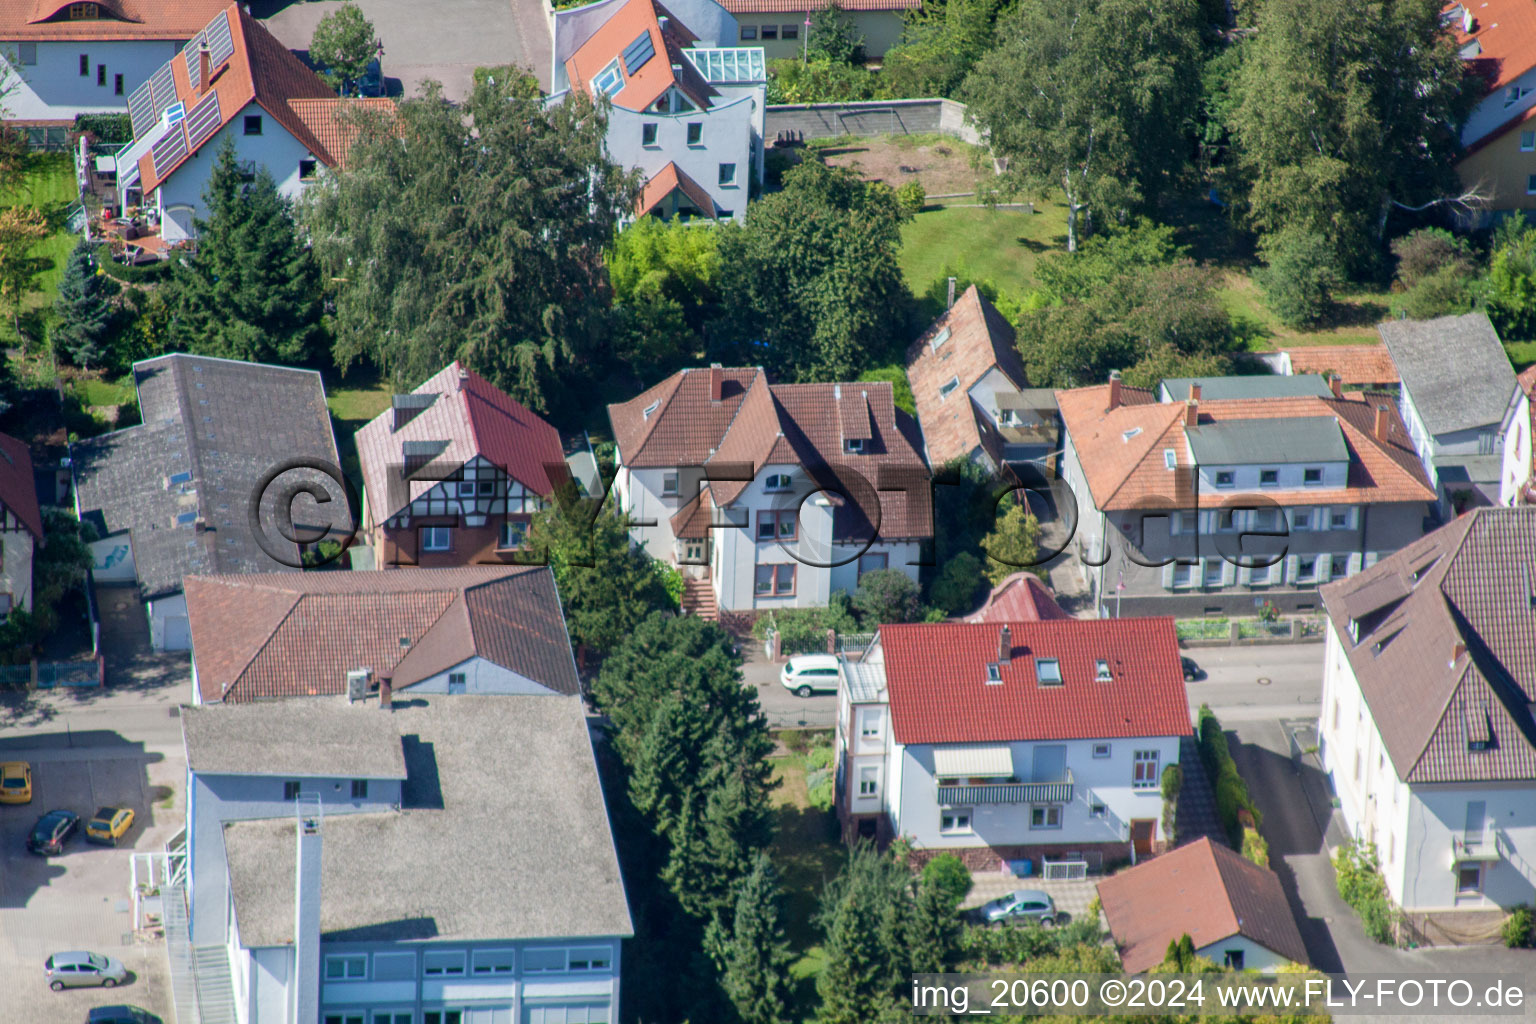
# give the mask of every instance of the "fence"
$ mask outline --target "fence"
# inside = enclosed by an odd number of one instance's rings
[[[73,687],[102,687],[104,680],[103,661],[98,655],[89,661],[62,662],[32,662],[26,665],[12,665],[0,666],[0,687],[15,689],[44,689],[62,686]]]
[[[795,141],[826,137],[922,134],[945,134],[974,145],[982,144],[979,133],[965,121],[966,105],[948,99],[908,99],[902,100],[815,104],[793,104],[771,105],[765,109],[764,139],[784,138]]]
[[[1323,621],[1320,616],[1267,621],[1260,619],[1204,619],[1176,620],[1175,627],[1179,641],[1186,647],[1200,647],[1250,644],[1320,642],[1323,636]]]

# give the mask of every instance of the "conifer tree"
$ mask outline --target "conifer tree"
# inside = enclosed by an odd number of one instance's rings
[[[59,295],[55,303],[57,318],[50,330],[55,352],[61,352],[75,365],[87,368],[98,366],[104,361],[106,350],[104,339],[112,318],[112,310],[101,279],[93,265],[91,245],[82,237],[68,258],[59,288]]]

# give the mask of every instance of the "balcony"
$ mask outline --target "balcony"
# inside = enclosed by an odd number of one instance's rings
[[[1054,782],[992,782],[961,784],[940,783],[938,787],[938,801],[942,806],[969,806],[983,804],[1004,804],[1069,803],[1073,800],[1074,781],[1069,768],[1065,780]]]
[[[1452,835],[1452,866],[1468,863],[1496,862],[1502,859],[1498,848],[1497,835],[1491,832],[1484,838],[1470,840],[1460,835]]]

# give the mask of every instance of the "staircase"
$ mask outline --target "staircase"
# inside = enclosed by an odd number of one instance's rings
[[[221,946],[198,946],[191,949],[200,1024],[238,1024],[235,1006],[228,950]]]
[[[684,590],[681,601],[681,609],[684,614],[695,615],[710,622],[719,622],[719,609],[710,582],[707,578],[684,577]]]
[[[169,960],[172,996],[177,1024],[238,1024],[234,1001],[233,987],[227,948],[220,946],[195,946],[190,945],[187,907],[184,886],[177,881],[163,886],[162,895],[167,955]]]

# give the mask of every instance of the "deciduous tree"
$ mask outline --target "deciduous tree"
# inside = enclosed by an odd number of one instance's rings
[[[324,15],[315,28],[309,50],[310,58],[325,66],[323,74],[328,84],[344,94],[348,85],[359,81],[378,52],[379,42],[373,26],[355,3],[348,3]]]
[[[32,256],[32,249],[50,234],[46,219],[41,212],[30,206],[13,206],[0,211],[0,302],[4,302],[10,309],[17,338],[22,338],[20,315],[22,303],[45,266],[45,262]]]
[[[1021,570],[1033,568],[1037,557],[1040,526],[1037,519],[1021,503],[1010,502],[1005,513],[1000,518],[994,531],[982,539],[981,546],[987,555],[986,574],[995,586],[1008,576]]]

